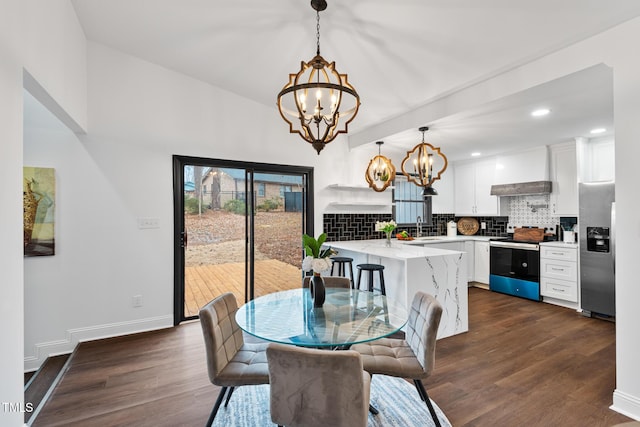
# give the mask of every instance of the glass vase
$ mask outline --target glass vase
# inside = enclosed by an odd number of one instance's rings
[[[387,247],[391,247],[391,232],[386,232],[386,236],[385,245]]]

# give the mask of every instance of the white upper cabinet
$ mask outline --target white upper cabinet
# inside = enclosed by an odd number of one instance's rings
[[[578,158],[582,160],[579,164],[579,172],[580,182],[615,181],[615,143],[613,137],[605,137],[596,139],[576,138],[578,145]]]
[[[455,214],[460,215],[489,216],[498,214],[498,201],[496,196],[491,196],[490,191],[493,184],[496,164],[494,159],[473,162],[456,164],[454,170],[455,183],[454,184],[455,189],[454,196]]]
[[[576,151],[576,147],[574,142],[561,144],[550,146],[550,168],[552,184],[552,192],[550,196],[550,210],[553,215],[564,216],[578,216],[578,210],[577,162]]]
[[[432,197],[432,213],[437,214],[450,214],[454,212],[454,172],[452,167],[449,167],[443,174],[440,180],[436,180],[433,184],[433,188],[438,192],[438,195]]]
[[[543,181],[549,180],[548,150],[546,146],[542,146],[513,153],[497,156],[496,160],[494,184],[511,184],[528,182]]]

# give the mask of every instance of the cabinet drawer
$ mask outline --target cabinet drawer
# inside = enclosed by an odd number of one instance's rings
[[[577,260],[577,248],[563,248],[559,247],[549,246],[540,245],[540,257],[545,258],[559,260],[564,260],[576,262]]]
[[[577,281],[577,263],[573,262],[558,260],[540,258],[540,278],[549,278],[573,281]]]
[[[575,281],[562,280],[546,278],[541,278],[541,295],[573,302],[577,302],[577,282]]]

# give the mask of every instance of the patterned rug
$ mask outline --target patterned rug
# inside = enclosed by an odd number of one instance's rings
[[[417,426],[424,427],[435,426],[424,402],[420,398],[413,384],[398,378],[377,375],[372,378],[371,391],[371,402],[379,411],[378,415],[369,414],[368,427],[410,427]],[[242,386],[235,390],[227,408],[221,407],[215,419],[214,426],[237,427],[274,426],[269,416],[269,386],[264,384],[259,386]],[[440,408],[432,401],[437,414],[443,427],[451,427],[450,423]]]

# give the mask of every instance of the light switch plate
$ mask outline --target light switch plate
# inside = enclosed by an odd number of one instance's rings
[[[151,217],[139,217],[138,220],[138,228],[141,229],[155,229],[159,228],[159,218]]]

